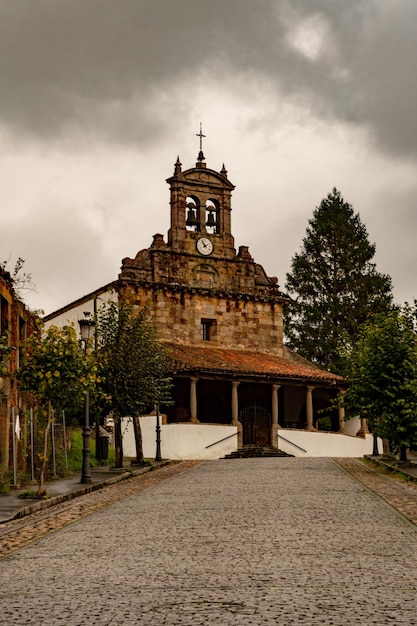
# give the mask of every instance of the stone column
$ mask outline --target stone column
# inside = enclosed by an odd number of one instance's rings
[[[271,436],[271,445],[278,448],[278,438],[277,436],[279,427],[278,418],[278,391],[281,385],[273,384],[272,387],[272,413]]]
[[[232,396],[231,400],[232,420],[232,425],[237,427],[238,442],[238,447],[241,447],[243,445],[243,441],[242,426],[239,420],[238,387],[241,382],[234,380],[232,382]]]
[[[338,409],[339,427],[339,433],[344,434],[345,430],[345,410],[344,406],[340,405]],[[342,390],[339,390],[339,396],[340,396],[339,400],[342,401],[343,397],[346,392],[344,389],[340,389]]]
[[[307,386],[306,401],[306,408],[307,426],[306,430],[309,431],[313,431],[315,430],[313,424],[313,402],[312,393],[314,389],[314,386]]]
[[[190,377],[190,403],[191,423],[199,423],[197,416],[197,390],[196,385],[197,387],[198,378],[194,377]]]
[[[368,434],[369,433],[367,425],[367,421],[366,418],[362,418],[361,416],[361,423],[360,430],[357,432],[356,436],[362,437],[365,438],[366,434]]]

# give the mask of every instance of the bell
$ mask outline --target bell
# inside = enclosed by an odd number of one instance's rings
[[[197,216],[197,212],[194,206],[192,206],[188,205],[187,209],[187,213],[186,226],[191,227],[198,226],[199,222]]]
[[[214,211],[209,211],[209,212],[206,224],[207,227],[214,228],[216,227],[216,221],[214,213]]]

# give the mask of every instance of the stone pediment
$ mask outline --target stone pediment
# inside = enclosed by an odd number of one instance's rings
[[[150,254],[149,249],[143,249],[137,253],[134,259],[127,257],[123,258],[120,278],[129,279],[134,279],[147,280],[151,277],[152,271],[151,255]]]
[[[122,258],[122,266],[131,268],[140,269],[151,270],[151,263],[149,249],[143,249],[137,253],[134,259],[128,257]]]
[[[236,187],[227,179],[225,170],[223,175],[220,173],[208,168],[196,167],[184,171],[168,179],[167,182],[171,183],[175,181],[180,181],[187,186],[197,187],[204,186],[222,188],[226,187],[232,190]]]

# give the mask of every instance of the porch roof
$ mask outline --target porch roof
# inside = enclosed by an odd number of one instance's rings
[[[194,372],[198,371],[209,373],[237,374],[278,378],[300,379],[312,381],[319,381],[334,384],[344,384],[345,380],[340,376],[331,373],[317,367],[285,348],[284,357],[280,357],[267,353],[246,350],[223,348],[214,346],[184,345],[167,342],[165,344],[174,359],[176,372]]]

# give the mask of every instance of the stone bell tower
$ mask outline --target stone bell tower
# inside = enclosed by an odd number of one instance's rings
[[[219,173],[207,168],[201,144],[203,135],[200,128],[200,150],[195,167],[182,172],[182,165],[178,157],[175,167],[173,176],[167,180],[170,186],[171,221],[168,236],[168,246],[177,252],[192,254],[197,254],[208,257],[234,258],[237,254],[234,245],[234,239],[231,233],[231,196],[234,186],[227,178],[227,172],[224,165]]]
[[[128,291],[139,308],[146,311],[159,339],[185,345],[216,344],[229,347],[262,350],[283,355],[282,308],[285,298],[281,293],[276,278],[268,276],[263,267],[254,261],[247,246],[242,246],[236,251],[231,229],[231,197],[235,186],[229,181],[224,165],[220,172],[207,168],[201,144],[203,135],[200,128],[200,149],[195,166],[183,172],[179,158],[175,163],[173,176],[167,179],[170,189],[170,227],[166,242],[162,234],[156,234],[150,247],[139,251],[135,257],[123,259],[118,284],[119,293]]]

